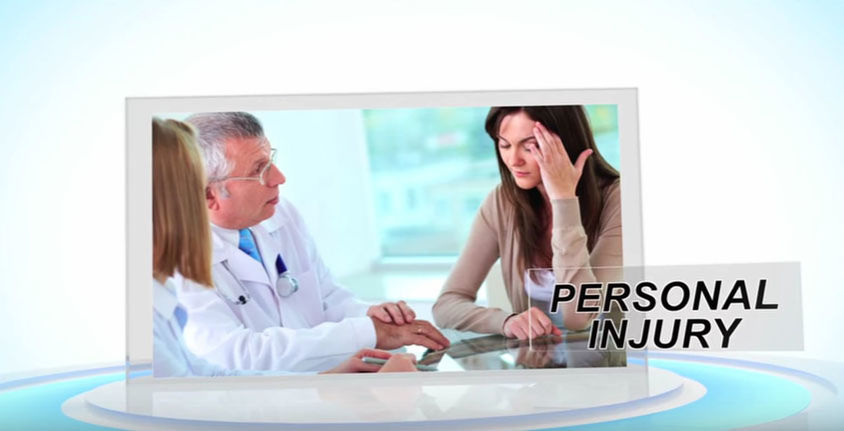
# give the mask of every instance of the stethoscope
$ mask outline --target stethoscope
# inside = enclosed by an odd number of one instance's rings
[[[281,297],[286,298],[297,292],[299,288],[299,284],[296,278],[289,274],[288,270],[280,254],[278,254],[275,263],[276,270],[278,275],[275,288],[277,294]],[[239,278],[235,275],[230,266],[228,260],[223,260],[221,263],[226,270],[236,282],[240,290],[239,295],[230,295],[224,292],[223,296],[230,302],[237,305],[244,305],[251,301],[251,296]]]

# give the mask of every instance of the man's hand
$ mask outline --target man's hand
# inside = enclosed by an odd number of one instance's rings
[[[369,307],[366,315],[372,318],[376,318],[385,323],[393,323],[397,325],[403,325],[407,323],[412,323],[416,317],[415,312],[403,301],[401,300],[395,303],[391,302],[387,302]]]
[[[428,322],[423,320],[416,320],[410,324],[400,325],[389,323],[385,323],[376,318],[371,318],[375,327],[376,335],[376,348],[389,350],[401,347],[407,345],[420,345],[433,350],[441,350],[449,346],[450,343],[446,337],[432,325]]]

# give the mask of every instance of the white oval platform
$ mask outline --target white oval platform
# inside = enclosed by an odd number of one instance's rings
[[[556,374],[496,377],[440,374],[424,379],[392,375],[371,379],[316,376],[308,379],[273,378],[135,379],[128,386],[125,381],[107,384],[68,400],[62,408],[66,415],[83,421],[118,428],[144,430],[149,429],[310,429],[364,428],[369,429],[500,428],[574,425],[620,419],[670,409],[697,400],[706,392],[702,385],[665,370],[632,365],[623,370],[569,370]]]

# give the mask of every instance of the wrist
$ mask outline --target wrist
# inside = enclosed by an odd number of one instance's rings
[[[576,192],[574,189],[570,190],[566,190],[565,188],[555,188],[548,190],[548,196],[549,200],[554,200],[569,199],[576,198]]]
[[[510,336],[510,333],[509,335],[507,330],[508,326],[508,323],[511,319],[512,318],[518,314],[516,313],[511,313],[510,315],[505,318],[502,324],[501,331],[502,334],[506,336]]]

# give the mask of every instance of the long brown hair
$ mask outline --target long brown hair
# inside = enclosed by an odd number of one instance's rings
[[[205,177],[202,159],[195,143],[195,133],[189,125],[179,121],[154,118],[152,122],[153,184],[153,274],[158,277],[171,277],[177,270],[186,278],[209,287],[213,285],[211,270],[211,244],[210,227],[205,198]]]
[[[518,259],[520,273],[526,269],[551,260],[544,247],[537,247],[536,243],[542,239],[551,221],[547,215],[546,202],[540,191],[536,188],[525,190],[518,187],[509,169],[502,159],[498,145],[501,122],[506,116],[524,111],[532,120],[541,122],[549,131],[558,135],[563,143],[569,158],[573,164],[583,150],[592,149],[593,153],[588,159],[576,188],[582,222],[588,238],[587,249],[591,250],[597,238],[601,211],[604,203],[602,189],[619,178],[619,174],[600,154],[595,144],[589,122],[582,105],[558,106],[492,107],[487,116],[485,124],[486,131],[495,144],[502,189],[504,197],[514,208],[515,233],[521,253]]]

